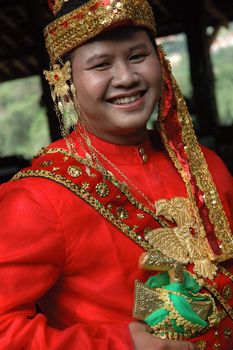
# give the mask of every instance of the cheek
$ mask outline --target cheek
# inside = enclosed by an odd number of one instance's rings
[[[152,88],[158,89],[159,90],[161,89],[162,73],[160,63],[156,57],[152,57],[145,67],[142,73],[142,74],[147,82],[150,86]]]
[[[162,76],[162,72],[160,63],[157,58],[152,65],[152,67],[154,67],[153,71],[150,73],[152,73],[151,76],[153,79],[155,86],[157,86],[161,88]]]
[[[79,101],[81,103],[87,103],[87,101],[94,103],[99,101],[103,99],[106,93],[107,87],[107,83],[106,78],[105,78],[99,74],[93,74],[93,72],[87,72],[87,73],[80,75],[75,75],[74,78],[74,83]]]

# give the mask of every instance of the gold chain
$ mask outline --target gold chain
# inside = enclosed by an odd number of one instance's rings
[[[149,199],[126,175],[126,174],[121,171],[112,161],[107,158],[107,156],[102,153],[92,145],[91,141],[88,135],[87,135],[85,126],[80,122],[81,125],[83,129],[83,135],[80,131],[79,133],[84,140],[87,146],[90,151],[92,158],[96,164],[103,175],[104,177],[109,172],[107,171],[99,160],[98,156],[99,156],[111,166],[126,182],[123,183],[127,186],[129,186],[137,192],[140,196],[144,198],[144,199],[154,212],[155,210],[155,206]],[[75,130],[77,133],[77,128]]]

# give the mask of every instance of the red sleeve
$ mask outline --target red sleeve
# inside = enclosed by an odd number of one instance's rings
[[[202,149],[210,171],[217,189],[227,217],[231,226],[232,231],[233,233],[233,178],[232,176],[223,162],[213,151],[203,146]]]
[[[48,199],[31,184],[27,184],[26,180],[21,180],[19,186],[18,181],[2,185],[0,191],[0,219],[1,229],[0,252],[0,279],[1,283],[0,294],[0,350],[94,350],[126,350],[133,349],[127,325],[120,327],[102,326],[94,330],[85,325],[77,324],[62,331],[49,327],[45,316],[36,312],[35,303],[43,295],[54,285],[61,274],[65,260],[64,251],[64,244],[61,227],[55,211]]]

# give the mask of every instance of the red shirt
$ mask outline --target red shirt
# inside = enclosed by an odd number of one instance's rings
[[[132,319],[135,279],[145,281],[149,275],[138,268],[138,261],[143,249],[121,232],[84,201],[63,186],[47,179],[30,177],[2,185],[0,191],[0,216],[1,230],[0,253],[0,349],[16,350],[20,349],[37,350],[47,349],[84,350],[128,350],[133,348],[127,325]],[[185,185],[171,161],[163,150],[153,147],[148,139],[142,146],[117,146],[91,136],[93,144],[111,160],[116,166],[137,188],[131,190],[138,199],[148,205],[147,200],[138,192],[142,191],[151,203],[162,198],[169,199],[175,196],[187,197]],[[233,207],[233,193],[232,178],[220,159],[211,150],[203,149],[210,170],[218,189],[226,213],[230,221]],[[211,349],[218,340],[211,329],[210,333],[199,338],[207,340],[207,349]],[[219,329],[219,337],[223,336],[225,327],[233,328],[233,322],[228,318],[221,322]],[[232,350],[233,340],[224,342],[224,350]],[[52,146],[66,148],[64,141],[60,140]],[[36,313],[35,302],[39,305],[43,313]],[[111,168],[116,177],[120,176],[118,171]],[[103,161],[104,165],[108,167],[108,162]]]

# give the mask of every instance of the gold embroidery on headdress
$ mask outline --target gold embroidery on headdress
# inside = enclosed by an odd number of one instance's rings
[[[145,0],[92,0],[80,7],[57,19],[46,27],[44,32],[46,45],[52,64],[53,64],[76,47],[82,44],[105,30],[110,29],[118,24],[123,25],[133,25],[148,28],[155,36],[155,23],[153,13],[149,3]]]
[[[68,0],[48,0],[48,3],[49,7],[55,16],[58,12],[59,12],[65,2],[70,1]]]

